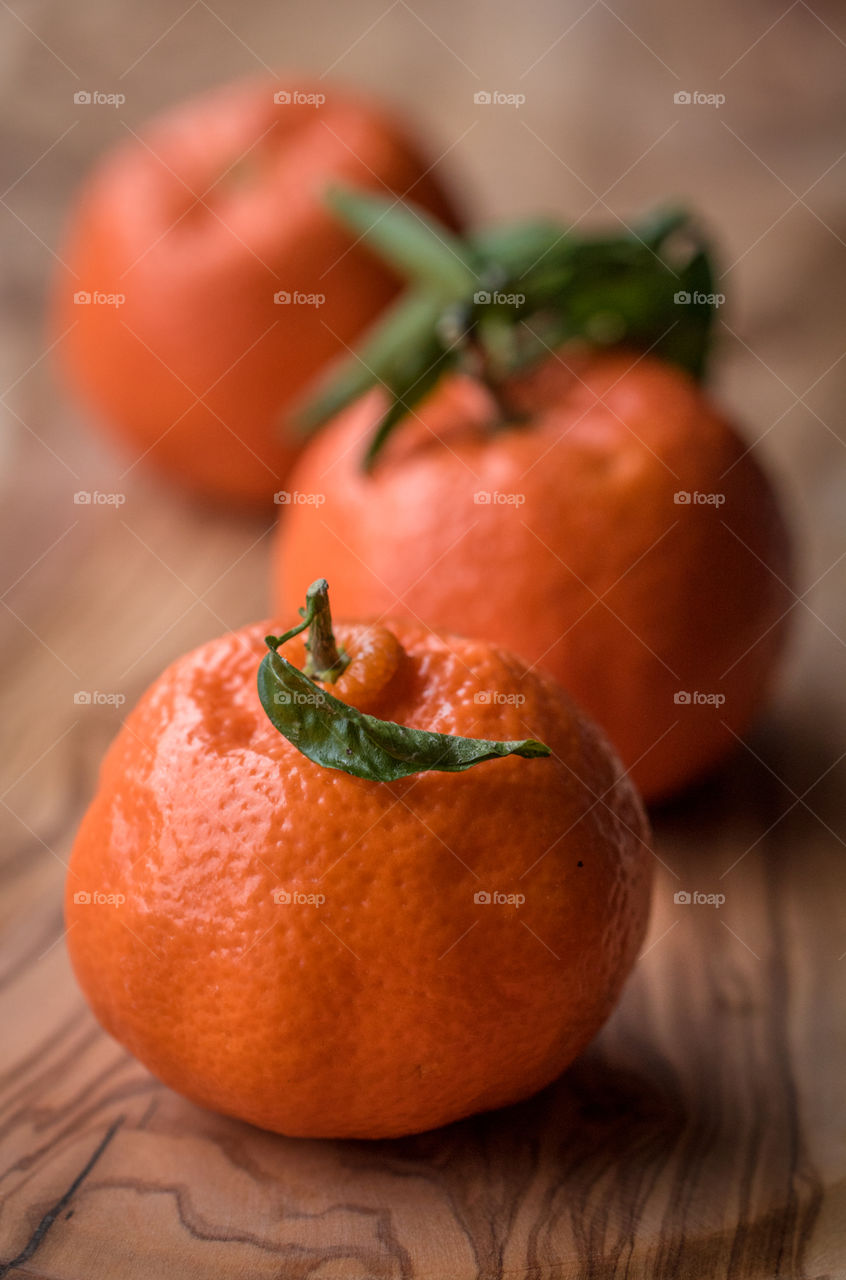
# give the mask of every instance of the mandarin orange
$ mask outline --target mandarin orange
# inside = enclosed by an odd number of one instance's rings
[[[229,84],[169,110],[107,153],[85,181],[72,213],[53,292],[51,325],[61,370],[72,389],[102,427],[120,440],[129,466],[141,462],[195,493],[237,503],[268,502],[279,488],[302,441],[289,422],[291,404],[316,375],[369,325],[399,289],[398,278],[334,221],[321,202],[326,183],[340,177],[364,187],[412,197],[453,222],[454,212],[429,164],[392,113],[326,83],[283,87],[270,80]]]
[[[497,758],[460,773],[426,772],[385,783],[315,764],[278,733],[259,701],[255,680],[265,627],[251,626],[213,641],[171,665],[132,711],[104,761],[98,790],[73,847],[66,901],[69,952],[80,984],[101,1024],[165,1083],[202,1105],[290,1135],[376,1138],[418,1131],[523,1098],[551,1081],[589,1041],[612,1009],[640,946],[646,925],[652,869],[646,821],[637,795],[602,737],[552,681],[482,641],[457,639],[403,623],[386,627],[347,625],[335,631],[350,660],[332,693],[363,712],[424,730],[501,739],[539,737],[552,750],[548,759]],[[280,649],[296,668],[305,666],[306,650],[300,636]]]

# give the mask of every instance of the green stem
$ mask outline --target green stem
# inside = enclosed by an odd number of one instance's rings
[[[535,739],[512,740],[478,739],[427,731],[365,714],[323,690],[316,692],[313,679],[335,680],[349,660],[336,646],[332,632],[326,579],[319,579],[308,589],[305,608],[300,610],[302,622],[280,637],[266,636],[269,652],[263,658],[256,678],[260,702],[270,722],[297,750],[316,764],[374,782],[390,782],[425,771],[461,772],[486,761],[507,757],[538,758],[551,756],[550,748]],[[310,658],[306,671],[298,670],[279,651],[282,644],[308,627]]]
[[[306,595],[306,608],[300,610],[303,621],[280,637],[267,637],[266,642],[274,651],[308,627],[309,635],[306,645],[308,657],[304,672],[310,679],[333,684],[340,676],[349,664],[350,658],[343,650],[338,648],[333,632],[327,579],[317,579],[308,589]]]
[[[459,355],[459,368],[473,378],[485,388],[491,401],[494,412],[490,425],[492,431],[497,430],[513,420],[514,415],[508,402],[506,386],[492,356],[491,350],[482,339],[475,319],[469,306],[456,305],[446,310],[439,318],[437,328],[438,336],[447,350],[455,350]]]
[[[348,666],[350,658],[337,646],[333,632],[327,580],[319,579],[307,591],[307,607],[313,604],[313,613],[307,644],[309,655],[304,673],[313,679],[325,682],[334,683]]]
[[[488,350],[474,331],[467,342],[468,370],[485,389],[489,396],[495,412],[490,424],[491,431],[497,431],[508,424],[514,422],[518,416],[510,406],[507,391],[507,385],[500,374],[495,370]]]

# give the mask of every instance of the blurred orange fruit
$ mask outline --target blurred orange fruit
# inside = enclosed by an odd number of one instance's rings
[[[390,113],[325,84],[281,90],[270,81],[226,86],[168,111],[109,152],[86,181],[74,208],[53,292],[51,324],[64,377],[103,428],[123,440],[130,462],[143,461],[194,492],[241,503],[268,500],[279,487],[302,441],[288,423],[290,406],[310,380],[357,338],[397,292],[394,275],[331,218],[321,202],[327,183],[339,178],[383,193],[410,194],[416,202],[455,223],[450,204],[422,155]]]
[[[515,417],[503,428],[482,385],[458,374],[442,382],[390,438],[370,475],[360,465],[385,400],[375,391],[344,412],[305,452],[289,484],[299,499],[282,510],[274,568],[274,608],[286,617],[321,566],[332,565],[334,605],[341,614],[405,617],[500,644],[553,674],[605,730],[645,796],[659,799],[704,774],[732,748],[764,702],[783,641],[791,603],[788,535],[777,501],[750,448],[687,374],[654,358],[568,349],[514,378],[503,388]]]

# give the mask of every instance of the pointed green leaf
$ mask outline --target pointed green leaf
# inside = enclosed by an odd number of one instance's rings
[[[536,740],[500,741],[467,738],[415,729],[364,714],[322,689],[276,651],[276,638],[266,638],[270,651],[263,659],[258,672],[258,692],[263,707],[271,722],[299,751],[317,764],[373,781],[392,781],[423,771],[462,772],[483,761],[512,756],[531,758],[549,756],[550,749]]]
[[[322,386],[299,412],[298,417],[307,435],[374,386],[395,381],[395,365],[423,346],[430,345],[443,304],[430,294],[417,291],[408,291],[394,304],[367,336],[357,352],[334,368]]]
[[[480,259],[490,263],[496,263],[507,276],[517,276],[541,261],[566,238],[561,224],[544,221],[535,221],[481,229],[470,237],[470,243]]]
[[[468,245],[429,214],[413,205],[336,185],[328,190],[326,198],[331,208],[340,218],[404,276],[425,285],[430,291],[442,294],[446,299],[463,298],[475,286],[478,276]]]

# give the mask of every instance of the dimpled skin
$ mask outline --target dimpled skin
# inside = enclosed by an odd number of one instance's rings
[[[776,500],[752,453],[687,376],[662,362],[625,353],[593,355],[572,351],[543,363],[508,390],[525,421],[492,435],[490,402],[479,386],[458,377],[442,385],[398,430],[371,476],[363,475],[358,464],[371,433],[378,397],[361,400],[329,427],[304,454],[291,482],[300,492],[323,494],[323,504],[293,508],[282,515],[275,553],[274,606],[286,617],[321,566],[332,565],[334,607],[364,617],[403,616],[498,643],[548,670],[603,727],[646,798],[659,799],[701,775],[733,748],[765,698],[792,607],[788,537]],[[723,496],[725,502],[678,504],[673,498],[678,491]],[[687,706],[676,702],[677,693],[691,695]],[[485,505],[476,495],[501,495]]]
[[[454,213],[426,161],[392,119],[371,104],[322,84],[301,86],[300,94],[323,92],[325,104],[274,103],[275,82],[251,81],[216,89],[166,112],[147,126],[140,141],[129,137],[106,155],[84,184],[73,213],[53,289],[51,326],[62,371],[74,391],[102,425],[128,445],[130,453],[192,491],[244,504],[265,501],[278,490],[302,441],[294,426],[285,428],[291,403],[331,359],[343,354],[397,292],[400,282],[334,220],[322,200],[331,181],[408,196],[455,226]],[[78,291],[125,296],[122,306],[74,303]],[[275,303],[276,291],[326,297],[321,305]]]
[[[353,661],[332,691],[370,713],[431,730],[502,739],[538,736],[554,749],[551,759],[495,759],[458,774],[422,773],[388,785],[321,768],[300,754],[272,726],[257,700],[256,677],[266,627],[253,626],[211,642],[170,666],[134,709],[104,760],[98,790],[73,847],[66,900],[67,941],[76,976],[100,1023],[165,1083],[204,1106],[288,1135],[378,1138],[414,1132],[520,1099],[552,1081],[594,1034],[612,1009],[645,934],[653,861],[640,800],[601,736],[547,677],[528,675],[520,662],[480,642],[453,639],[399,623],[395,628],[335,627]],[[475,901],[476,893],[523,895],[525,902]],[[300,667],[305,654],[298,638],[283,650]],[[96,895],[123,895],[119,906],[96,900]],[[293,900],[273,901],[280,889]]]

